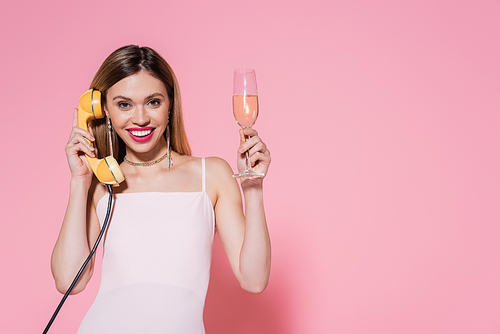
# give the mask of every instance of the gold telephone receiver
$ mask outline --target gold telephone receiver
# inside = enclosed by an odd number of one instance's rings
[[[88,122],[97,119],[102,119],[105,115],[101,106],[101,92],[97,90],[91,89],[81,96],[79,100],[78,115],[78,126],[83,129],[88,131]],[[86,155],[87,160],[90,166],[97,178],[101,183],[117,186],[125,179],[116,159],[112,156],[109,156],[102,159],[93,158]]]

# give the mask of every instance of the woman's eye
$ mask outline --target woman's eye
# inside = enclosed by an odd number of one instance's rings
[[[122,101],[123,102],[120,102],[117,104],[119,108],[124,109],[126,109],[130,107],[131,106],[130,103]]]
[[[154,107],[156,107],[160,106],[161,102],[161,101],[157,99],[152,99],[154,100],[151,100],[147,103],[150,105]]]

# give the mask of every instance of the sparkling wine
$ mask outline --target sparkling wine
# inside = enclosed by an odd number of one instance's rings
[[[255,73],[255,70],[247,68],[241,68],[234,71],[233,90],[233,114],[238,124],[243,128],[251,128],[254,124],[258,115],[258,108],[257,85]],[[238,174],[234,174],[233,177],[242,179],[260,178],[264,177],[264,173],[253,171],[249,155],[249,150],[245,150],[245,170]]]
[[[238,95],[233,95],[233,110],[234,116],[237,122],[241,127],[245,128],[252,127],[257,119],[258,113],[258,95],[248,95],[244,96]]]

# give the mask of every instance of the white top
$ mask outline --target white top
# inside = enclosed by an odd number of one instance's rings
[[[214,234],[214,213],[212,204],[206,192],[205,162],[202,158],[202,192],[156,192],[116,194],[108,229],[105,235],[101,286],[95,301],[82,322],[79,329],[78,334],[146,333],[151,334],[204,334],[203,311],[209,279],[212,243]],[[97,205],[97,213],[102,226],[106,212],[108,196],[104,196]]]

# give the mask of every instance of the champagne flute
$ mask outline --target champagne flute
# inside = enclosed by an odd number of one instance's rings
[[[243,129],[252,127],[257,119],[258,113],[258,101],[256,77],[254,69],[239,68],[234,71],[233,92],[233,113],[236,121]],[[249,152],[246,150],[246,158],[245,156],[246,166],[245,171],[239,174],[234,174],[233,177],[243,179],[256,178],[260,178],[264,177],[264,174],[253,171],[249,159]]]

